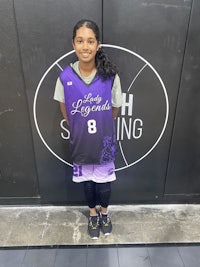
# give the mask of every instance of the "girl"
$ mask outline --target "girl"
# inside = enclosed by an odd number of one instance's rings
[[[122,99],[120,80],[116,68],[110,61],[104,51],[100,46],[100,34],[99,29],[95,22],[88,20],[81,20],[75,26],[73,32],[72,44],[78,59],[78,61],[65,68],[60,75],[57,81],[54,95],[54,99],[60,102],[60,108],[63,116],[69,125],[70,131],[70,144],[73,163],[73,181],[77,183],[82,182],[84,186],[84,190],[90,213],[88,225],[88,233],[93,240],[99,238],[100,230],[106,235],[110,234],[112,230],[112,225],[111,220],[108,214],[108,209],[111,193],[111,182],[116,180],[114,163],[116,147],[116,143],[114,127],[114,120],[118,114],[118,110],[121,105]],[[97,204],[100,204],[100,211],[96,209]]]

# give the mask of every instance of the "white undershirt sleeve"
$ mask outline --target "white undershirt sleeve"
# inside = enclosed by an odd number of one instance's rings
[[[121,84],[120,79],[117,73],[116,75],[113,83],[112,92],[112,105],[113,107],[117,107],[117,108],[121,106],[122,104],[122,95]]]
[[[65,103],[64,93],[64,89],[59,77],[58,76],[58,80],[57,78],[54,94],[54,100],[56,100],[60,102]]]

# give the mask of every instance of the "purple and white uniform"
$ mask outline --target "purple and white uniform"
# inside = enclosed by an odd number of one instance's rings
[[[74,163],[74,172],[73,181],[78,182],[86,180],[94,180],[98,182],[103,182],[112,181],[116,179],[114,172],[114,163],[116,148],[116,140],[112,115],[112,98],[111,94],[113,79],[109,79],[103,82],[97,74],[90,84],[86,84],[69,65],[60,75],[60,79],[64,87],[64,91],[66,110],[70,128],[70,143],[72,155],[72,159]],[[91,173],[94,168],[91,167],[95,165],[95,172]]]

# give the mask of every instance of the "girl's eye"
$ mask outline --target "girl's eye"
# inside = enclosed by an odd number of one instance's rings
[[[89,44],[94,44],[94,42],[95,41],[91,40],[90,39]]]
[[[80,43],[78,44],[82,43],[82,40],[77,40],[77,43]]]

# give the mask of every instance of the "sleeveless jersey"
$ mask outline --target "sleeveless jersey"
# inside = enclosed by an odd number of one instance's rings
[[[113,81],[113,78],[102,81],[100,77],[96,75],[93,81],[89,85],[84,82],[72,68],[69,66],[64,69],[60,76],[60,78],[64,88],[65,101],[66,111],[69,123],[70,133],[70,145],[73,162],[80,165],[89,164],[104,164],[113,161],[115,157],[116,147],[116,140],[114,126],[114,122],[112,116],[112,110],[111,93]]]

